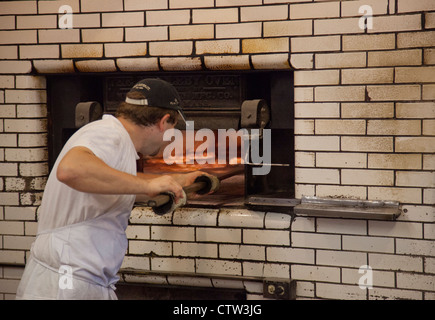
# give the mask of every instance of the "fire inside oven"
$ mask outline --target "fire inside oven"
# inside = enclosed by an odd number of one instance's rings
[[[49,92],[50,132],[50,158],[51,164],[68,137],[76,130],[78,125],[74,123],[80,102],[86,101],[97,101],[105,113],[115,113],[117,107],[131,87],[137,82],[145,78],[160,78],[173,84],[179,93],[188,126],[180,120],[173,133],[168,135],[166,144],[158,155],[153,157],[141,156],[137,163],[138,171],[161,174],[168,173],[182,173],[201,170],[217,176],[220,180],[220,187],[215,193],[207,195],[188,195],[188,205],[206,207],[226,207],[230,206],[267,207],[285,212],[291,207],[294,196],[294,164],[293,77],[291,72],[275,71],[271,72],[200,72],[144,74],[121,74],[77,76],[58,76],[48,77]]]

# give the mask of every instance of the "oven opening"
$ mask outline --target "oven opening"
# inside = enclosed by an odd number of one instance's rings
[[[80,103],[94,101],[101,105],[103,113],[114,114],[119,103],[125,99],[125,95],[135,83],[147,77],[164,79],[174,85],[180,95],[184,112],[191,127],[186,127],[180,120],[175,129],[179,132],[168,140],[166,148],[155,157],[141,157],[137,164],[138,171],[153,173],[183,173],[197,170],[201,170],[222,178],[219,189],[214,194],[189,197],[187,206],[214,207],[242,207],[291,213],[293,206],[298,203],[294,198],[294,118],[293,73],[289,71],[242,71],[214,72],[202,71],[196,72],[123,73],[74,75],[48,75],[49,145],[50,166],[52,165],[66,140],[77,130],[78,107]],[[88,121],[94,120],[89,114]]]

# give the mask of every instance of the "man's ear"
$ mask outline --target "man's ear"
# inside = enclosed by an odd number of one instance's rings
[[[170,119],[170,114],[166,114],[159,120],[158,125],[160,131],[165,131],[166,129],[166,122],[167,124],[169,117]]]

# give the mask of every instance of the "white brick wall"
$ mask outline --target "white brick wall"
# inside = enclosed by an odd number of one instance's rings
[[[170,216],[157,216],[143,207],[133,210],[127,234],[131,242],[123,266],[165,273],[181,272],[243,277],[297,279],[297,297],[328,299],[435,299],[435,209],[435,131],[435,6],[432,0],[361,0],[355,1],[263,0],[236,1],[124,0],[70,0],[66,1],[0,1],[0,298],[12,299],[21,276],[22,266],[36,232],[37,213],[48,172],[47,137],[47,97],[45,75],[54,73],[179,70],[235,70],[294,69],[296,176],[296,198],[307,195],[368,200],[397,200],[403,204],[403,213],[396,222],[345,219],[297,217],[293,222],[290,216],[271,212],[255,212],[244,209],[183,209]],[[358,267],[368,263],[373,269],[374,289],[362,290],[358,287]],[[373,29],[363,30],[358,27],[360,5],[370,5],[373,10]],[[73,29],[60,29],[58,8],[66,3],[73,9]]]

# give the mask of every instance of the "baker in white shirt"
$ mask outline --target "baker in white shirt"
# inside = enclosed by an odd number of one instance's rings
[[[139,153],[152,156],[158,153],[163,145],[163,135],[165,131],[174,127],[180,115],[185,121],[179,102],[180,98],[174,87],[167,82],[159,79],[144,79],[136,84],[127,94],[126,101],[121,103],[115,115],[104,115],[102,119],[92,122],[78,130],[66,143],[55,163],[48,179],[39,211],[38,232],[17,291],[16,299],[117,299],[114,285],[118,280],[117,273],[122,263],[128,244],[125,231],[136,196],[154,196],[164,192],[171,192],[175,197],[176,202],[184,197],[182,187],[191,184],[203,172],[195,172],[184,174],[153,176],[136,172],[136,161]]]

